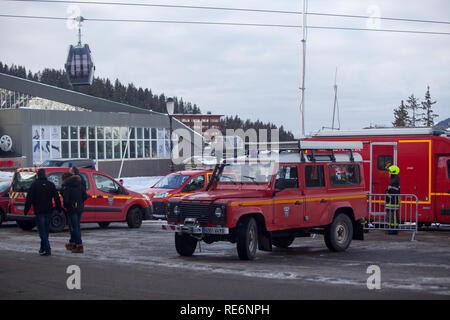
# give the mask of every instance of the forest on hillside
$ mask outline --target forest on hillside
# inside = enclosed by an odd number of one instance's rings
[[[113,80],[95,77],[91,86],[72,87],[64,70],[46,69],[35,73],[28,71],[22,66],[18,66],[13,64],[9,66],[0,62],[0,72],[14,76],[78,92],[89,95],[114,101],[157,112],[166,113],[166,97],[163,93],[157,94],[148,88],[136,87],[132,82],[125,85],[118,79]],[[221,132],[225,135],[227,129],[242,129],[246,130],[252,128],[256,130],[263,129],[267,129],[270,137],[270,129],[279,129],[279,137],[280,141],[287,141],[294,140],[294,135],[282,126],[278,127],[274,124],[269,122],[265,123],[261,121],[248,119],[244,120],[237,115],[222,117],[221,124]],[[190,102],[186,102],[181,98],[174,97],[175,103],[175,108],[174,112],[177,114],[202,114],[201,110],[197,105]]]

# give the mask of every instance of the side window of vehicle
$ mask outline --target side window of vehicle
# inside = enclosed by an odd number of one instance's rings
[[[86,185],[86,190],[89,190],[90,189],[89,180],[87,174],[83,173],[80,173],[80,174]]]
[[[199,175],[199,176],[192,178],[186,185],[183,189],[182,191],[184,192],[188,192],[192,191],[201,190],[205,185],[205,179],[204,175]]]
[[[305,166],[305,184],[307,188],[316,188],[325,187],[324,166],[322,165],[308,165],[310,166]]]
[[[447,160],[447,165],[448,179],[450,179],[450,160]]]
[[[61,190],[62,182],[61,178],[62,172],[56,172],[48,175],[47,178],[49,181],[53,183],[58,191]]]
[[[387,171],[389,166],[393,164],[393,159],[391,155],[379,155],[377,159],[377,166],[378,170],[383,171]]]
[[[298,173],[297,166],[281,166],[279,169],[276,179],[276,185],[279,184],[284,184],[284,189],[295,189],[299,187],[298,178]]]
[[[360,185],[361,181],[360,170],[359,165],[355,164],[337,164],[333,165],[330,165],[330,181],[331,185],[336,186]]]
[[[108,193],[119,194],[121,189],[119,185],[117,184],[111,179],[105,176],[97,174],[93,174],[94,182],[96,186],[97,189],[103,192]]]

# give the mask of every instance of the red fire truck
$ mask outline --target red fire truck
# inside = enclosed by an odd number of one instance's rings
[[[365,129],[357,131],[325,131],[314,134],[305,140],[350,141],[361,141],[364,147],[358,151],[362,156],[364,161],[365,180],[367,181],[367,191],[376,194],[384,194],[389,182],[388,165],[395,164],[400,168],[401,194],[415,194],[418,198],[418,219],[419,225],[429,225],[433,223],[450,223],[450,138],[444,131],[434,131],[430,128],[384,128],[382,129]]]

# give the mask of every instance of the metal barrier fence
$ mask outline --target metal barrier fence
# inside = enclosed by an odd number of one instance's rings
[[[368,214],[364,226],[364,230],[383,230],[389,232],[395,233],[399,231],[408,231],[412,232],[412,240],[415,240],[415,236],[418,230],[418,199],[416,195],[408,194],[391,195],[381,194],[372,194],[368,193]]]

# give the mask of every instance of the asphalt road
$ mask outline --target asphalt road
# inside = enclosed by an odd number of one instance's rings
[[[128,229],[125,224],[113,224],[107,229],[100,229],[95,224],[83,225],[82,230],[86,253],[78,255],[66,251],[64,245],[68,236],[67,232],[51,235],[52,257],[40,257],[37,253],[39,241],[36,231],[23,231],[9,223],[0,227],[0,299],[162,299],[166,300],[253,299],[259,300],[340,299],[450,299],[450,231],[437,231],[419,232],[416,237],[417,241],[410,241],[411,233],[405,233],[395,236],[388,236],[381,232],[370,232],[364,241],[353,241],[347,252],[333,253],[328,251],[321,237],[297,239],[290,249],[274,249],[273,253],[260,252],[254,261],[240,261],[237,257],[235,246],[229,243],[203,244],[192,258],[179,257],[174,249],[173,234],[162,232],[159,221],[148,221],[139,229]],[[381,289],[368,290],[367,285],[369,265],[377,265],[381,273],[380,281]],[[67,281],[72,274],[67,273],[67,268],[72,265],[79,266],[81,289],[68,289]]]

